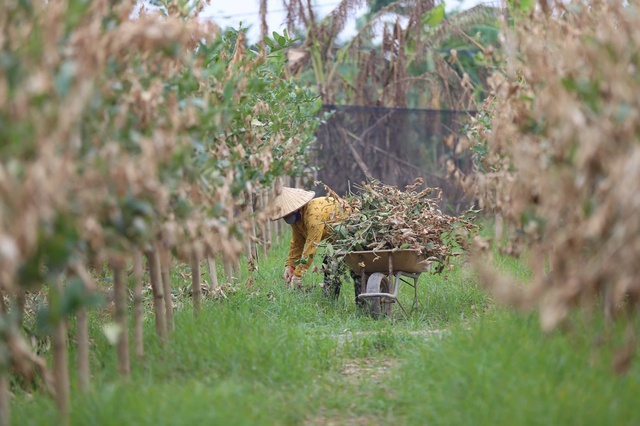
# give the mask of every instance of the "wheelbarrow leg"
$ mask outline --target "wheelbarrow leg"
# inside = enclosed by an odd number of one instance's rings
[[[360,280],[359,286],[357,285],[355,275],[354,278],[355,301],[358,308],[364,306],[364,301],[358,298],[358,296],[366,291],[368,277],[365,271],[364,267],[361,267]]]

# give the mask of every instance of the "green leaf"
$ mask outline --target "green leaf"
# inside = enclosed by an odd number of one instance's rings
[[[273,34],[273,36],[277,43],[282,47],[286,45],[287,43],[287,39],[283,36],[274,31]]]
[[[326,243],[326,247],[325,249],[327,256],[332,257],[334,256],[335,252],[332,245],[330,243]]]
[[[422,20],[423,24],[428,25],[433,28],[437,26],[444,20],[445,16],[445,3],[440,3],[439,5],[428,11],[422,15]]]

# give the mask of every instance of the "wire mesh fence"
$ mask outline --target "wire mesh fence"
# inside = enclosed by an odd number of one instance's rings
[[[331,113],[330,118],[320,126],[316,133],[317,139],[314,150],[314,164],[317,168],[316,177],[341,195],[358,191],[353,187],[370,176],[388,185],[395,185],[401,188],[414,182],[415,177],[423,177],[427,186],[441,188],[444,197],[440,206],[445,213],[460,213],[473,205],[473,200],[466,195],[459,183],[451,174],[452,169],[467,174],[472,170],[472,159],[467,150],[460,150],[461,134],[464,126],[476,111],[425,110],[419,109],[396,109],[377,107],[324,105],[322,113]],[[318,192],[322,192],[322,188],[316,188]]]

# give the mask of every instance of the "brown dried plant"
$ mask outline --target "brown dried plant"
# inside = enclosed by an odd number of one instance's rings
[[[263,213],[254,218],[244,202],[246,192],[270,186],[274,178],[293,171],[314,128],[315,96],[283,80],[282,64],[247,51],[242,32],[221,37],[216,26],[197,18],[199,7],[169,1],[167,10],[153,13],[136,9],[136,2],[64,1],[48,2],[5,1],[0,19],[0,55],[7,60],[0,70],[0,293],[16,297],[25,290],[35,290],[69,272],[72,265],[81,264],[80,270],[103,267],[104,261],[121,268],[134,251],[160,247],[184,260],[218,254],[232,261],[244,250],[244,242],[254,221],[266,220]],[[12,353],[21,354],[13,340],[5,339],[0,345],[14,345]],[[295,95],[297,106],[286,108],[293,100],[281,92]],[[59,319],[74,312],[60,312]]]
[[[566,319],[572,306],[594,307],[594,299],[601,301],[608,317],[624,311],[636,313],[640,299],[640,214],[640,143],[640,80],[638,70],[640,66],[640,15],[636,4],[622,2],[557,2],[553,7],[532,12],[530,18],[523,18],[507,36],[506,75],[493,78],[493,95],[476,125],[477,149],[480,154],[474,188],[483,208],[497,213],[511,226],[510,243],[526,243],[528,258],[536,273],[531,285],[520,291],[484,268],[486,282],[508,301],[524,308],[539,307],[543,329],[551,330]]]
[[[437,51],[440,43],[445,40],[458,37],[478,46],[464,31],[481,22],[495,22],[499,8],[481,5],[447,19],[440,25],[433,28],[422,22],[431,11],[443,4],[439,1],[402,1],[392,2],[373,13],[353,37],[342,46],[337,41],[337,37],[364,1],[356,0],[342,0],[323,21],[316,18],[311,7],[299,1],[289,1],[287,20],[289,32],[295,31],[297,24],[302,26],[307,35],[302,45],[291,50],[289,68],[292,73],[299,73],[305,64],[310,64],[324,104],[341,104],[396,107],[467,109],[473,104],[473,84],[457,71],[455,61],[447,62]],[[420,93],[418,105],[413,99],[411,106],[408,99]],[[427,56],[433,65],[427,64]]]

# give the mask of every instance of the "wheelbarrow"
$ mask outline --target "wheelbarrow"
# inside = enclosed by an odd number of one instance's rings
[[[386,249],[388,250],[364,251],[357,251],[349,252],[345,255],[344,260],[351,270],[361,277],[359,300],[364,300],[366,309],[371,316],[375,318],[391,315],[393,304],[397,304],[406,316],[409,315],[398,297],[401,284],[409,285],[414,291],[411,312],[417,303],[417,285],[420,274],[429,270],[435,258],[429,258],[414,249]]]

